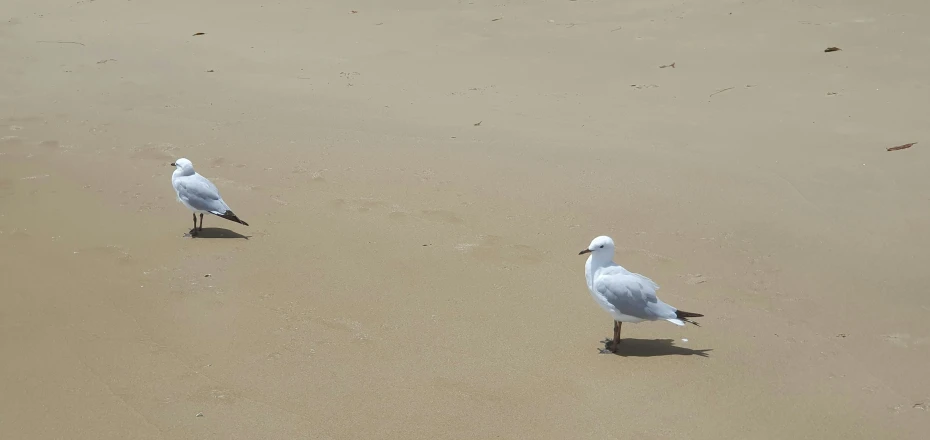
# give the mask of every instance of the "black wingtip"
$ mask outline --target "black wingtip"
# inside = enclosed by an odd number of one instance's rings
[[[704,315],[696,313],[682,311],[678,310],[676,313],[676,317],[684,322],[690,323],[696,326],[701,326],[698,323],[687,318],[703,317]]]
[[[218,216],[225,219],[247,226],[250,226],[246,222],[238,218],[231,210],[227,210],[225,213],[221,214],[215,214]]]

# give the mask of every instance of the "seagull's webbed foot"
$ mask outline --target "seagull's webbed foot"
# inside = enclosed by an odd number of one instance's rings
[[[616,354],[619,350],[620,344],[620,340],[618,339],[616,340],[611,341],[611,344],[607,347],[610,352]]]
[[[191,238],[197,237],[199,233],[199,230],[196,228],[194,228],[190,230],[188,234]]]
[[[601,354],[616,353],[619,347],[621,330],[622,322],[618,321],[614,321],[614,330],[613,339],[609,338],[602,341],[601,342],[605,344],[605,348],[600,350]]]
[[[616,342],[612,339],[608,338],[600,341],[605,346],[599,349],[599,354],[616,354],[619,348],[619,341]]]

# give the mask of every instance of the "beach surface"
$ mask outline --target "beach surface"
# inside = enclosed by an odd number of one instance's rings
[[[930,270],[930,132],[926,107],[930,100],[930,3],[919,1],[475,1],[6,0],[0,11],[0,422],[0,439],[49,439],[920,439],[930,430]],[[581,251],[598,234],[614,237],[618,263],[661,284],[660,298],[680,309],[705,314],[700,327],[653,323],[625,325],[620,355],[598,354],[613,324],[585,289]],[[210,216],[200,238],[185,237],[192,220],[170,186],[171,161],[189,158],[248,227]]]

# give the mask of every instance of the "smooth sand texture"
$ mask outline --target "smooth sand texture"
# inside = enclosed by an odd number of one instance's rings
[[[523,439],[924,438],[930,425],[930,302],[928,298],[930,102],[930,3],[922,1],[483,1],[5,0],[0,15],[0,439]],[[626,325],[623,356],[597,354],[613,323],[586,293],[580,250],[601,233],[617,240],[618,262],[659,282],[662,298],[682,309],[705,314],[700,328],[658,323]],[[249,228],[210,216],[202,239],[184,238],[191,217],[171,191],[169,162],[183,155],[214,183]],[[913,148],[887,153],[887,147],[910,142]]]

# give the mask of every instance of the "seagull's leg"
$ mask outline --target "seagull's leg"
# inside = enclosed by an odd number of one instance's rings
[[[615,320],[614,323],[614,332],[612,338],[608,338],[600,342],[605,344],[603,349],[599,350],[601,354],[615,353],[615,342],[618,337],[618,326],[619,322]]]
[[[614,336],[611,345],[610,350],[615,353],[620,343],[620,338],[622,322],[618,321],[615,321],[614,332]]]
[[[200,215],[200,225],[198,231],[202,231],[202,227],[203,219],[204,216],[202,212]]]
[[[192,230],[190,232],[191,237],[195,237],[197,234],[197,220],[196,213],[192,213],[193,220],[194,226]]]

